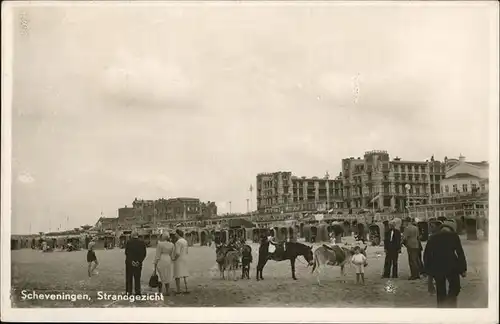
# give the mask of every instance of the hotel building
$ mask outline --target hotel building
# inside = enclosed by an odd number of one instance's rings
[[[429,202],[432,195],[441,192],[440,183],[445,174],[445,162],[435,161],[433,157],[425,161],[409,161],[396,157],[391,161],[388,151],[373,150],[364,153],[363,159],[353,157],[342,159],[342,178],[344,190],[344,200],[348,208],[357,209],[367,208],[382,211],[391,211],[404,212],[407,206],[411,204],[424,204]]]
[[[331,179],[327,173],[323,178],[313,177],[310,178],[294,176],[290,171],[281,171],[272,173],[261,173],[257,175],[256,180],[257,210],[264,213],[275,212],[310,211],[344,208],[343,193],[343,184],[340,178]]]
[[[306,211],[340,209],[349,209],[349,212],[367,209],[378,211],[404,212],[408,206],[429,203],[432,195],[441,192],[440,181],[445,177],[445,162],[435,161],[433,157],[425,161],[408,161],[397,157],[391,160],[388,151],[375,150],[366,152],[362,158],[353,157],[342,159],[342,172],[334,179],[330,179],[328,174],[322,178],[314,177],[310,178],[293,176],[291,172],[261,173],[257,175],[257,208],[259,212]]]
[[[441,192],[433,195],[431,200],[428,204],[417,206],[412,206],[411,211],[413,216],[421,218],[436,217],[459,218],[469,218],[475,220],[479,218],[487,218],[488,214],[489,188],[489,165],[487,161],[477,162],[470,162],[466,161],[464,156],[460,156],[459,159],[452,159],[446,160],[446,171],[445,178],[440,181]]]
[[[189,221],[194,220],[209,219],[217,216],[217,207],[215,202],[202,202],[197,198],[176,198],[166,199],[162,198],[155,200],[144,200],[135,198],[131,207],[126,207],[118,209],[118,219],[120,224],[145,223],[151,223],[160,222],[166,220],[182,220]]]

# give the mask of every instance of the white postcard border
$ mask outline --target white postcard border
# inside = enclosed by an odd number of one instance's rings
[[[28,2],[21,2],[2,2],[2,157],[1,180],[2,189],[1,218],[1,301],[3,321],[69,322],[90,321],[102,322],[106,321],[121,322],[220,322],[228,323],[245,322],[334,322],[357,323],[361,322],[382,323],[411,323],[415,322],[424,323],[477,323],[498,321],[498,183],[499,106],[498,97],[499,82],[498,74],[491,72],[491,99],[489,127],[490,131],[490,197],[489,206],[490,210],[488,259],[489,271],[489,307],[485,309],[440,309],[416,308],[412,309],[396,308],[357,309],[353,308],[177,308],[124,308],[114,309],[92,308],[38,309],[12,308],[10,298],[11,278],[10,234],[11,222],[10,218],[11,204],[11,150],[12,60],[13,56],[12,37],[13,25],[12,8],[28,4]],[[484,5],[492,7],[492,20],[491,33],[496,36],[497,43],[491,43],[491,58],[498,58],[498,2],[467,3],[458,1],[453,3],[447,2],[433,3],[429,2],[409,3],[401,2],[397,5]],[[177,5],[181,2],[144,2],[134,3],[117,1],[97,3],[79,2],[75,3],[47,2],[30,3],[30,5],[44,6],[53,5],[61,6],[138,5]],[[202,5],[301,5],[305,3],[298,1],[285,3],[268,1],[263,3],[250,3],[210,2]],[[339,2],[332,5],[380,5],[383,1]],[[192,1],[181,5],[197,5],[199,2]],[[314,1],[319,5],[330,5],[323,2]],[[393,1],[385,4],[396,5]],[[468,298],[464,294],[459,298]],[[491,70],[498,72],[498,67]]]

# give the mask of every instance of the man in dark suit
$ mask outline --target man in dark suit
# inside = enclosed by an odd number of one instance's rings
[[[385,234],[384,243],[385,259],[384,266],[384,270],[382,278],[390,278],[391,269],[392,267],[392,278],[398,278],[398,260],[399,254],[401,250],[401,233],[396,227],[396,223],[392,220],[389,224],[389,230]]]
[[[446,221],[437,233],[431,236],[425,248],[424,255],[424,265],[426,273],[434,278],[436,285],[437,307],[442,308],[457,308],[457,298],[461,289],[460,284],[460,276],[465,277],[467,269],[466,259],[460,239],[456,231],[455,223]],[[447,292],[447,283],[448,281],[449,287]]]
[[[127,243],[125,249],[126,261],[125,259],[126,292],[128,295],[132,294],[132,284],[134,284],[134,290],[136,295],[141,295],[141,279],[142,265],[144,260],[146,256],[146,245],[144,241],[140,240],[136,231],[134,231],[131,236],[131,239]]]

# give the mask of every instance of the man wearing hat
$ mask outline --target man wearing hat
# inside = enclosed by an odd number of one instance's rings
[[[410,275],[409,280],[414,280],[420,278],[420,268],[419,261],[420,249],[419,240],[418,235],[419,237],[418,229],[413,221],[409,218],[408,225],[404,230],[404,245],[406,246],[408,254],[408,259],[410,271]]]
[[[141,295],[141,280],[142,266],[143,262],[146,257],[146,245],[144,241],[140,240],[138,234],[136,230],[134,230],[131,235],[131,239],[127,243],[125,249],[126,261],[125,259],[126,292],[128,294],[132,294],[132,283],[134,286],[134,290],[136,295]]]
[[[424,266],[427,274],[434,278],[436,285],[437,307],[442,308],[457,308],[457,298],[461,289],[460,284],[460,276],[465,277],[467,269],[466,259],[460,239],[456,231],[456,224],[452,221],[445,221],[441,226],[439,231],[435,234],[431,236],[425,248],[424,255]],[[449,287],[447,292],[447,282]]]

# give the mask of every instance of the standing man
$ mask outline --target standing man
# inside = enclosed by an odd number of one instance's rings
[[[420,278],[420,268],[419,264],[420,254],[420,248],[418,236],[418,230],[413,221],[409,220],[410,221],[404,230],[404,245],[406,246],[408,254],[408,259],[410,270],[410,275],[409,280],[415,280]]]
[[[146,256],[146,244],[141,240],[139,238],[137,231],[134,230],[131,235],[131,239],[127,243],[125,249],[126,261],[125,259],[126,292],[128,295],[132,294],[132,282],[134,285],[135,295],[141,295],[141,281],[142,265],[144,260]]]
[[[188,245],[187,241],[183,237],[183,233],[180,229],[176,229],[175,234],[176,239],[175,246],[175,256],[173,260],[174,262],[174,276],[176,284],[176,290],[177,288],[176,294],[181,294],[180,283],[180,279],[183,278],[185,286],[185,294],[189,293],[187,285],[187,278],[189,274],[187,263]]]
[[[396,224],[393,220],[389,222],[389,231],[385,232],[384,245],[385,256],[384,269],[382,278],[390,278],[391,269],[392,267],[392,278],[398,278],[398,260],[399,254],[401,250],[401,232],[396,228]]]
[[[266,235],[261,235],[260,239],[260,243],[258,257],[258,263],[256,269],[256,277],[257,281],[262,280],[264,280],[263,275],[262,277],[263,268],[267,262],[268,261],[270,240]]]
[[[454,222],[446,221],[437,233],[431,236],[425,248],[424,255],[424,266],[427,274],[433,277],[436,284],[437,308],[457,308],[457,298],[461,289],[460,284],[460,276],[465,277],[467,269],[466,259],[460,239],[456,231],[456,226]],[[447,283],[448,281],[449,287],[447,292]]]

